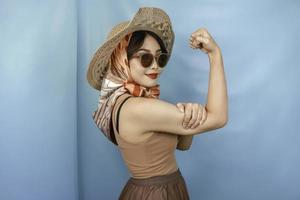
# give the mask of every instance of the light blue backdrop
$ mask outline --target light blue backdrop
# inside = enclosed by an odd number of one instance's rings
[[[77,21],[76,4],[73,0],[55,1],[6,1],[0,0],[0,120],[0,200],[39,200],[78,199],[77,162],[77,62]]]
[[[201,27],[207,28],[222,50],[229,98],[229,121],[224,128],[208,132],[195,136],[191,149],[187,151],[176,151],[177,162],[185,179],[192,200],[202,199],[209,200],[255,200],[259,199],[288,200],[300,200],[300,161],[299,106],[300,98],[298,77],[300,73],[298,51],[300,44],[298,37],[300,29],[300,4],[296,1],[167,1],[94,1],[90,0],[32,1],[10,1],[0,0],[0,176],[0,199],[7,200],[49,200],[77,200],[116,199],[129,177],[129,173],[117,148],[106,139],[92,121],[91,114],[97,107],[99,92],[89,86],[86,79],[86,70],[92,55],[103,42],[110,29],[118,22],[130,19],[139,7],[146,6],[160,7],[168,13],[171,19],[175,33],[175,42],[172,56],[168,66],[159,81],[161,85],[161,98],[173,103],[182,102],[191,102],[206,103],[209,73],[209,64],[207,54],[189,48],[188,40],[192,32]]]

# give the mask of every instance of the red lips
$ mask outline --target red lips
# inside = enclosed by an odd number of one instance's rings
[[[158,75],[158,73],[153,73],[149,74],[145,74],[152,79],[156,79]]]

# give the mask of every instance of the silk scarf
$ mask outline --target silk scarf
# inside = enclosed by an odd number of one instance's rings
[[[127,56],[127,50],[128,46],[132,33],[130,33],[123,38],[117,46],[113,52],[110,58],[108,71],[106,75],[103,79],[99,98],[97,110],[92,113],[92,117],[97,126],[101,131],[110,141],[116,145],[118,145],[115,139],[114,134],[113,128],[111,123],[112,111],[118,97],[123,94],[126,93],[136,97],[159,98],[160,90],[160,85],[158,84],[152,87],[145,87],[135,82],[132,77],[130,71]]]

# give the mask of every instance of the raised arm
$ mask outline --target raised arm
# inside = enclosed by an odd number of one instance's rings
[[[208,108],[206,104],[206,108],[210,110],[210,107],[216,108],[216,110],[219,110],[220,114],[218,115],[223,116],[223,119],[226,124],[228,120],[227,107],[227,94],[226,83],[224,73],[221,51],[219,49],[215,52],[211,53],[208,54],[211,66],[210,78],[209,87],[208,102],[212,102],[210,103]],[[179,136],[178,139],[178,143],[176,148],[179,150],[188,150],[190,147],[192,143],[193,138],[192,134],[187,136]],[[214,76],[220,76],[220,78],[214,78]],[[212,100],[216,98],[220,102]],[[199,120],[195,121],[193,123],[197,123]],[[216,97],[217,94],[219,94],[219,97]],[[191,118],[190,121],[194,121]],[[218,105],[220,105],[219,109]],[[221,81],[216,81],[219,80]],[[220,91],[217,90],[219,89]]]
[[[208,54],[210,66],[208,95],[206,107],[208,111],[213,112],[220,117],[223,122],[227,123],[228,117],[228,102],[226,81],[221,51],[219,47],[213,38],[208,31],[204,28],[200,28],[191,35],[190,46],[195,49],[199,49],[204,52]]]

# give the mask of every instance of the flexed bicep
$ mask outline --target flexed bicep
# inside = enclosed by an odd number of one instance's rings
[[[128,109],[127,111],[136,123],[137,127],[144,132],[154,131],[161,132],[166,132],[174,134],[183,135],[193,135],[197,134],[214,129],[221,128],[221,121],[218,116],[213,113],[208,112],[207,114],[206,121],[202,124],[193,129],[186,129],[182,126],[182,122],[184,118],[184,113],[179,110],[174,104],[159,99],[149,98],[140,97],[138,98],[133,98],[128,102],[129,106],[125,107]]]

